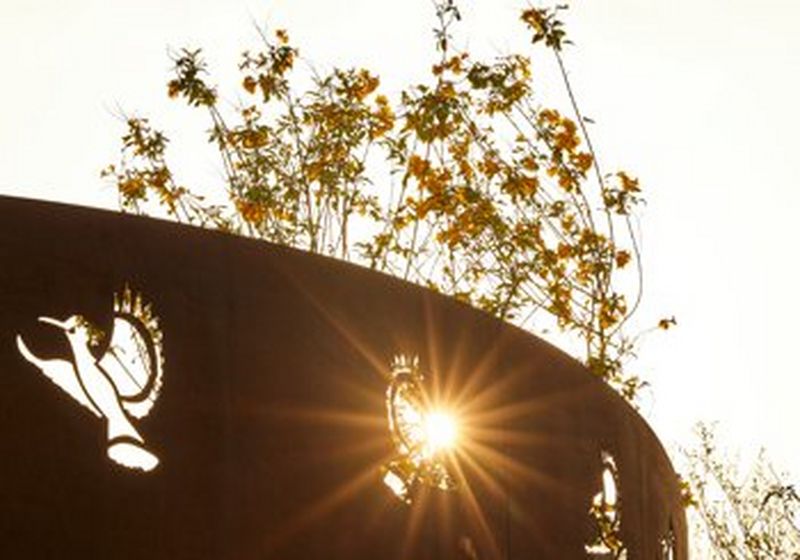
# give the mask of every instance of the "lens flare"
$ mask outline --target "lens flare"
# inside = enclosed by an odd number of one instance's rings
[[[390,384],[387,389],[386,400],[388,427],[397,452],[393,459],[383,467],[385,484],[400,499],[410,504],[418,486],[423,485],[444,490],[453,490],[458,486],[448,467],[448,452],[453,451],[456,443],[458,430],[455,419],[450,413],[432,407],[422,382],[423,378],[418,365],[418,359],[399,356],[393,361]]]

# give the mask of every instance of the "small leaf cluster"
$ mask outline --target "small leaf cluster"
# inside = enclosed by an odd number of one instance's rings
[[[570,43],[566,38],[566,33],[563,22],[558,19],[560,11],[567,9],[567,5],[558,5],[553,8],[530,8],[523,11],[521,15],[521,20],[533,31],[532,42],[536,43],[543,41],[546,46],[557,51],[562,50],[564,44]]]

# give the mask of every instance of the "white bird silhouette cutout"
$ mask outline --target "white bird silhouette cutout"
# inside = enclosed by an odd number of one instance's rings
[[[40,359],[29,350],[21,336],[17,335],[17,345],[22,355],[52,381],[79,403],[98,417],[106,421],[108,457],[122,466],[150,471],[160,463],[158,457],[146,448],[144,439],[131,422],[148,414],[159,395],[162,383],[163,367],[161,348],[162,336],[157,319],[152,313],[149,305],[143,305],[140,295],[133,296],[127,286],[119,299],[115,295],[112,338],[101,358],[97,359],[91,349],[103,334],[80,315],[74,315],[62,321],[47,317],[39,317],[39,321],[63,329],[71,348],[74,360]]]

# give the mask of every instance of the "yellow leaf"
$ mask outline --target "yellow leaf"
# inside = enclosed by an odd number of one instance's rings
[[[251,76],[246,76],[242,83],[243,88],[249,93],[252,94],[255,92],[257,84],[256,80]]]
[[[615,258],[616,266],[621,269],[625,267],[629,263],[631,259],[631,254],[627,251],[622,250],[615,253]]]
[[[676,318],[673,316],[669,318],[663,318],[658,322],[658,326],[660,329],[667,330],[673,326],[676,326],[677,324]]]

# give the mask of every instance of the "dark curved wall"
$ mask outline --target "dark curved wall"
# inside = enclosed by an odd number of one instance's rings
[[[18,199],[0,199],[0,558],[303,559],[586,558],[583,546],[593,531],[587,508],[600,485],[600,451],[611,452],[619,469],[623,537],[630,558],[660,558],[660,539],[673,527],[678,558],[686,558],[686,531],[675,474],[657,439],[636,412],[574,360],[535,337],[452,300],[395,279],[346,264],[263,243],[138,217]],[[112,295],[127,284],[144,295],[159,317],[164,334],[165,375],[162,393],[151,413],[135,424],[162,463],[151,473],[132,471],[107,460],[101,423],[21,357],[14,339],[19,332],[40,356],[63,356],[70,351],[61,335],[36,320],[42,314],[63,319],[79,312],[106,329],[111,325]],[[398,353],[418,354],[430,387],[446,388],[460,398],[466,437],[473,441],[468,459],[459,461],[465,478],[458,492],[428,491],[409,507],[392,495],[381,481],[380,465],[394,453],[386,422],[384,397],[391,358]]]

